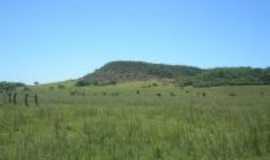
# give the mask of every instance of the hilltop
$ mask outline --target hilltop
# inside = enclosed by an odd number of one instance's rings
[[[106,64],[102,67],[94,72],[95,73],[88,74],[80,79],[79,82],[81,84],[96,84],[100,85],[107,84],[112,84],[122,82],[133,81],[158,80],[174,80],[178,77],[187,77],[194,76],[203,71],[196,67],[194,67],[179,65],[156,64],[144,62],[128,61],[116,61],[112,62]]]
[[[81,78],[77,81],[77,86],[94,85],[103,85],[134,81],[139,81],[156,80],[163,81],[165,80],[182,86],[186,86],[191,85],[197,87],[222,86],[220,85],[261,85],[270,84],[270,68],[266,68],[238,67],[217,68],[209,69],[203,69],[196,67],[182,65],[178,65],[158,64],[136,61],[115,61],[106,64],[102,67],[94,72],[86,75]]]

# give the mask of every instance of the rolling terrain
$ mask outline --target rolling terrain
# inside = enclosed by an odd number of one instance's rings
[[[0,102],[0,160],[12,160],[16,159],[25,160],[53,160],[98,159],[105,160],[118,159],[160,159],[173,160],[177,159],[192,160],[202,159],[209,160],[268,160],[270,155],[270,86],[231,86],[206,88],[180,87],[167,82],[149,81],[127,82],[113,85],[76,87],[76,80],[63,83],[35,86],[28,89],[20,88],[16,91],[18,95],[16,105],[6,103],[1,95]],[[32,95],[37,93],[39,97],[39,106],[34,105]],[[23,97],[26,93],[30,95],[29,106],[25,106]]]
[[[14,83],[4,82],[0,83],[0,160],[87,160],[91,159],[96,160],[176,160],[268,160],[270,156],[270,87],[269,68],[262,69],[246,67],[203,69],[188,66],[155,64],[143,62],[118,61],[107,64],[94,72],[79,79],[49,84],[29,86],[21,83]]]

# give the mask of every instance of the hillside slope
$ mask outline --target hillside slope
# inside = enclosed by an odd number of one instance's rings
[[[91,85],[91,84],[98,85],[112,84],[131,81],[159,80],[166,80],[172,81],[182,86],[186,86],[205,87],[215,86],[230,85],[261,85],[270,84],[270,68],[261,69],[263,68],[239,67],[216,68],[210,69],[202,69],[194,67],[179,65],[154,64],[152,63],[128,61],[116,61],[108,63],[93,73],[87,75],[79,79],[77,84],[78,86]]]
[[[87,75],[83,77],[79,80],[79,83],[84,84],[111,84],[120,82],[133,81],[150,80],[155,79],[160,80],[164,79],[168,79],[172,80],[177,78],[178,77],[187,77],[194,76],[202,71],[201,69],[194,67],[175,65],[156,64],[143,62],[125,61],[114,61],[116,62],[111,62],[105,65],[101,68],[97,70],[93,73]]]

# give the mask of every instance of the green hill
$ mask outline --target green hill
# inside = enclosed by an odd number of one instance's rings
[[[107,84],[112,84],[121,82],[132,81],[153,80],[153,79],[157,80],[161,80],[165,79],[170,80],[174,80],[179,76],[183,77],[187,77],[194,76],[201,72],[202,70],[198,68],[194,67],[175,65],[156,64],[143,62],[123,61],[114,61],[116,62],[111,62],[105,65],[101,68],[97,70],[93,73],[87,75],[83,77],[79,80],[78,84],[84,85],[91,84],[100,84],[98,85]]]
[[[124,82],[135,81],[158,80],[165,80],[176,83],[181,86],[187,86],[191,85],[197,87],[221,86],[224,85],[261,85],[270,84],[270,68],[261,69],[263,68],[239,67],[218,68],[210,69],[203,69],[196,67],[187,66],[181,65],[175,65],[157,64],[144,62],[128,61],[116,61],[108,63],[93,73],[91,73],[79,79],[77,83],[78,86],[91,85],[99,85],[114,84]]]

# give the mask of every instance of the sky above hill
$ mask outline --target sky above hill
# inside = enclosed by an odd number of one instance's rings
[[[77,78],[96,69],[106,63],[113,60],[138,60],[158,63],[183,64],[207,68],[211,67],[234,66],[243,66],[264,67],[269,66],[270,54],[270,0],[136,0],[132,1],[122,0],[36,0],[0,0],[0,54],[1,58],[0,69],[0,80],[29,82],[38,81],[42,83]]]

